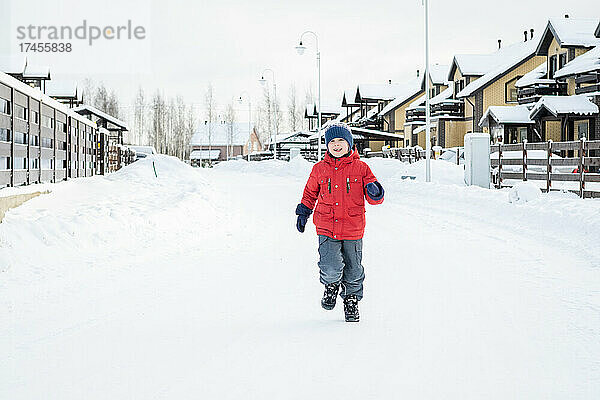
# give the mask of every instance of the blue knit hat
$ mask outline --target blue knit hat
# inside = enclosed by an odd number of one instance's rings
[[[331,125],[326,129],[325,134],[326,147],[330,141],[335,138],[341,138],[347,141],[351,150],[353,146],[353,140],[350,128],[346,124],[342,123],[337,123]]]

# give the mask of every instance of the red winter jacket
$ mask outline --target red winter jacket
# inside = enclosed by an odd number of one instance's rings
[[[367,164],[360,160],[358,154],[355,149],[348,157],[334,158],[327,152],[323,160],[315,164],[305,187],[301,203],[312,210],[317,202],[313,217],[313,221],[316,227],[317,234],[326,236],[340,240],[356,240],[363,237],[365,225],[365,197],[370,204],[379,204],[383,202],[383,197],[376,201],[365,195],[365,187],[368,183],[378,181]]]

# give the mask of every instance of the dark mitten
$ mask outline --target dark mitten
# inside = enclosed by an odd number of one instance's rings
[[[297,226],[298,231],[302,233],[305,229],[305,226],[309,217],[312,213],[312,210],[306,206],[302,203],[298,203],[296,210],[296,215],[298,215],[297,222],[296,226]]]
[[[373,182],[371,182],[366,185],[366,190],[367,194],[372,200],[377,201],[382,199],[384,195],[384,190],[380,183],[377,181]]]

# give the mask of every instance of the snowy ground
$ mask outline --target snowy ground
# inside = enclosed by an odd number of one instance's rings
[[[8,212],[0,230],[0,399],[271,399],[361,398],[378,399],[600,399],[600,202],[554,192],[524,204],[508,203],[508,192],[463,187],[461,168],[441,161],[433,164],[434,184],[422,183],[423,164],[406,165],[392,159],[367,160],[387,191],[384,205],[368,208],[364,247],[365,297],[361,304],[361,323],[345,324],[341,306],[328,313],[320,308],[321,286],[318,282],[316,236],[311,223],[304,234],[296,232],[294,211],[311,165],[304,161],[227,162],[211,170],[190,168],[171,158],[157,157],[158,178],[154,177],[149,158],[109,176],[85,178],[54,185],[51,192]],[[401,177],[416,174],[416,181]]]

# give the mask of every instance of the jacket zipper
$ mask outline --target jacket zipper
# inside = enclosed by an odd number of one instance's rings
[[[328,178],[328,191],[331,195],[331,178]]]

